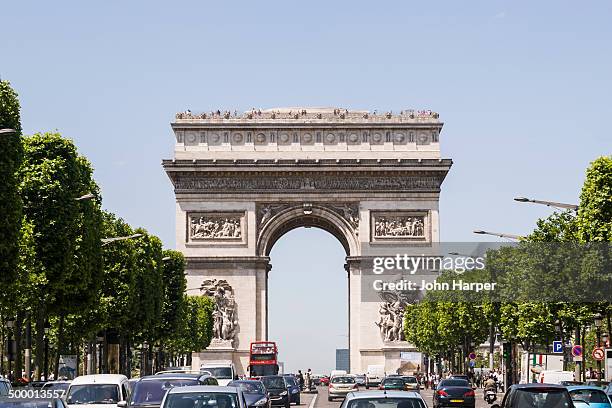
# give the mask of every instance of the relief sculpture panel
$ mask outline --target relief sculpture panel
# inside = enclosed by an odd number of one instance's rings
[[[188,219],[188,235],[189,241],[195,242],[202,241],[217,241],[242,242],[245,236],[245,213],[241,212],[234,212],[230,213],[190,213]]]
[[[419,213],[393,212],[387,212],[383,213],[373,213],[371,226],[372,232],[372,241],[383,240],[420,240],[425,241],[429,240],[427,214],[423,212]]]

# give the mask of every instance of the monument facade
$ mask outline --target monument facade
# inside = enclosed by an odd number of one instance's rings
[[[345,250],[349,297],[349,356],[351,372],[365,372],[368,365],[384,365],[389,373],[400,367],[400,352],[415,350],[403,338],[403,309],[407,300],[392,294],[384,294],[378,302],[364,300],[362,285],[367,266],[374,257],[405,253],[407,248],[426,248],[439,240],[438,205],[441,185],[452,164],[451,160],[441,158],[439,136],[443,125],[435,112],[409,110],[394,114],[329,108],[305,108],[300,107],[249,111],[242,114],[220,111],[196,114],[189,111],[178,113],[172,127],[176,140],[174,158],[162,162],[173,185],[176,198],[176,247],[186,256],[188,288],[201,288],[201,294],[215,298],[214,339],[209,348],[193,355],[194,368],[208,360],[232,359],[241,374],[246,371],[250,341],[268,340],[268,283],[271,267],[270,252],[275,242],[286,232],[299,227],[317,227],[329,232],[337,238]]]

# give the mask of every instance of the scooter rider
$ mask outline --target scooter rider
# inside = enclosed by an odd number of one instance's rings
[[[495,394],[497,391],[497,385],[495,380],[492,375],[485,381],[484,386],[484,395],[486,400],[486,397],[487,391],[493,391]]]

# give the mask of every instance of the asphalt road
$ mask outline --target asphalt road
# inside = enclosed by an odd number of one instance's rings
[[[313,402],[313,394],[302,394],[301,400],[303,408],[339,408],[343,400],[338,399],[328,403],[327,396],[327,387],[318,387],[318,392]],[[488,408],[491,406],[485,402],[483,398],[483,389],[476,389],[476,408]],[[421,395],[429,407],[433,407],[433,392],[430,390],[421,390]],[[504,394],[498,393],[496,403],[500,403]]]

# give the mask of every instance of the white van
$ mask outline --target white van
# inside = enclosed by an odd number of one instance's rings
[[[330,379],[336,376],[343,376],[347,375],[347,371],[345,370],[332,370],[330,375]]]
[[[75,378],[71,383],[65,395],[65,400],[70,408],[123,408],[127,407],[130,394],[129,391],[128,380],[126,376],[117,374],[98,374],[94,375],[86,375]]]
[[[382,381],[385,376],[384,365],[368,365],[366,375],[366,389],[369,389],[371,387],[377,387]]]
[[[224,360],[222,361],[213,361],[202,363],[200,367],[200,372],[206,371],[211,375],[216,378],[220,386],[226,386],[232,381],[238,378],[235,367],[233,362],[229,360]]]
[[[575,380],[573,371],[549,370],[544,370],[539,373],[538,382],[540,383],[555,384],[559,384],[563,381],[573,381]]]

